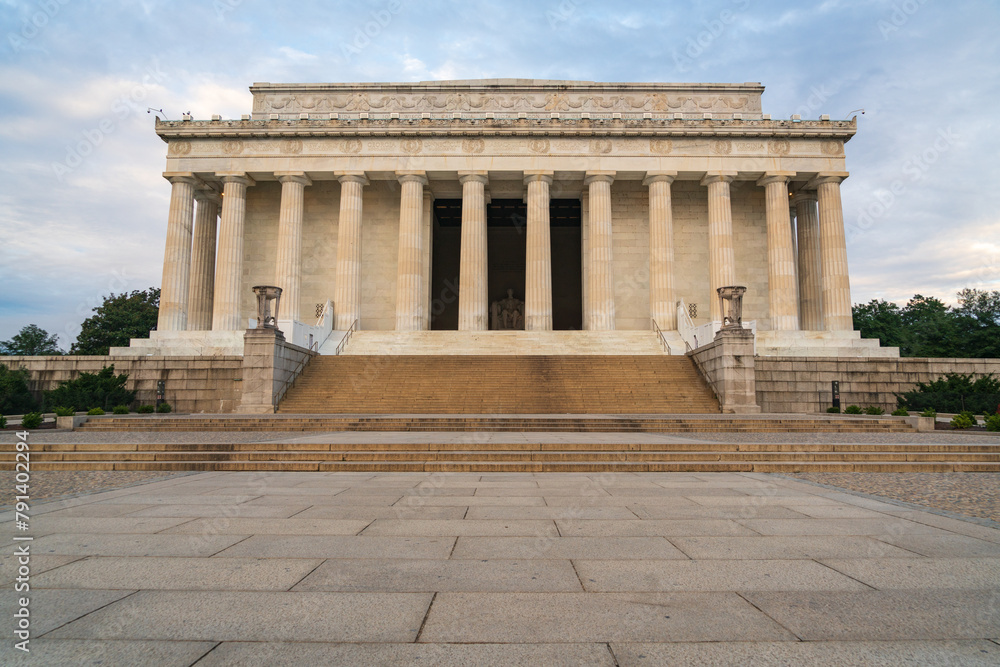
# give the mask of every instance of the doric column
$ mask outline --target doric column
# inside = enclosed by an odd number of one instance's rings
[[[723,316],[717,292],[718,287],[729,286],[735,283],[735,265],[732,231],[732,219],[730,193],[730,184],[736,176],[736,172],[710,172],[702,179],[701,184],[708,187],[709,253],[709,259],[711,319],[715,322],[721,322]]]
[[[369,182],[363,172],[340,174],[337,178],[341,184],[340,211],[339,210],[336,276],[334,295],[335,329],[345,331],[361,316],[361,261],[362,239],[362,209],[363,189]]]
[[[549,211],[552,171],[526,171],[524,178],[527,190],[525,322],[525,330],[548,331],[553,329],[552,310],[552,265],[550,235],[550,216]]]
[[[651,316],[662,330],[675,330],[677,326],[674,280],[674,252],[672,214],[671,185],[676,176],[676,172],[648,172],[642,184],[648,186],[649,194],[650,310]]]
[[[589,236],[590,262],[588,270],[587,308],[588,322],[586,328],[590,330],[615,330],[614,276],[613,271],[611,187],[616,171],[587,171],[584,182],[589,187]]]
[[[423,205],[423,187],[429,183],[424,172],[395,172],[401,188],[398,254],[397,258],[396,331],[414,331],[422,329],[425,318],[425,302],[422,289],[424,252]]]
[[[246,188],[255,184],[253,180],[243,172],[219,173],[224,186],[213,308],[212,329],[218,331],[241,330],[245,328],[241,321],[240,305],[243,258],[244,228],[246,205]]]
[[[422,225],[424,245],[422,264],[423,273],[422,282],[422,301],[425,305],[424,320],[422,328],[428,331],[431,327],[432,308],[433,302],[431,290],[433,247],[433,194],[426,188],[423,193],[423,208]]]
[[[798,247],[798,270],[800,309],[800,326],[802,330],[813,331],[823,330],[820,236],[816,192],[800,191],[795,196],[797,237]]]
[[[304,203],[304,188],[313,183],[303,172],[276,172],[275,174],[282,186],[278,232],[278,247],[275,285],[283,290],[281,297],[282,311],[278,314],[283,319],[300,320],[300,291],[302,264],[301,260],[302,234],[302,223]]]
[[[768,288],[771,329],[785,331],[799,329],[794,247],[792,235],[789,208],[788,182],[796,172],[767,172],[757,183],[765,188],[768,260]]]
[[[217,232],[219,211],[222,199],[214,190],[199,190],[194,193],[197,205],[194,236],[189,294],[189,309],[187,329],[200,331],[211,330],[215,272]]]
[[[192,173],[182,172],[168,172],[163,175],[172,185],[162,277],[160,303],[157,327],[158,331],[184,331],[187,327],[192,235],[192,224],[195,186],[200,182]]]
[[[817,188],[818,199],[822,276],[822,304],[824,329],[830,331],[853,331],[853,322],[844,223],[840,188],[840,184],[848,175],[844,172],[837,173],[821,173],[812,182]]]
[[[486,172],[459,172],[459,179],[463,189],[459,291],[459,309],[458,330],[488,330],[487,238],[485,186],[488,181]]]
[[[581,283],[582,305],[582,320],[581,327],[585,330],[589,329],[589,273],[590,261],[589,238],[589,194],[588,189],[584,188],[580,195],[581,207]]]

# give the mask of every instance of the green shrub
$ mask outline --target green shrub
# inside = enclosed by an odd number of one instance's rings
[[[23,414],[37,409],[37,404],[28,387],[29,374],[26,368],[11,369],[4,365],[0,364],[0,414]]]
[[[862,410],[859,406],[855,405],[849,405],[844,411],[845,414],[862,414]]]
[[[155,407],[152,405],[140,405],[137,409],[137,413],[144,414],[152,413],[155,411]]]
[[[7,418],[2,415],[0,415],[0,430],[5,429],[7,424]]]
[[[72,416],[76,413],[73,407],[63,407],[55,407],[54,411],[57,417],[65,417]]]
[[[950,422],[951,426],[956,429],[967,429],[976,425],[977,421],[974,416],[967,412],[963,412],[953,417]]]
[[[839,407],[836,407],[832,406],[827,408],[826,412],[829,413],[838,413],[838,415],[841,411]]]
[[[986,427],[987,431],[1000,432],[1000,413],[989,416],[986,421]]]
[[[22,417],[21,426],[25,429],[37,429],[42,423],[42,414],[37,412],[29,412]]]
[[[870,415],[884,415],[885,411],[881,407],[877,406],[869,406],[864,409],[865,414]]]
[[[929,417],[934,418],[937,416],[937,412],[935,410],[931,409],[926,409],[920,413],[921,418],[922,417]]]
[[[168,403],[164,402],[157,406],[156,411],[159,413],[168,413],[172,412],[172,406]]]
[[[114,365],[102,368],[97,374],[83,372],[75,379],[62,382],[57,389],[44,392],[46,405],[67,405],[100,407],[108,411],[115,405],[128,404],[135,400],[135,392],[124,389],[128,378],[127,374],[114,375]]]
[[[919,410],[932,409],[937,412],[954,413],[965,411],[980,413],[995,409],[1000,401],[1000,381],[990,374],[974,379],[972,374],[949,373],[930,383],[917,383],[913,390],[897,395],[898,402]]]
[[[106,414],[102,408],[98,407],[94,407],[87,411],[87,416],[98,416]]]
[[[113,414],[129,414],[131,409],[126,405],[116,405],[113,409]]]
[[[901,407],[891,413],[892,416],[909,416],[907,409],[903,407]]]

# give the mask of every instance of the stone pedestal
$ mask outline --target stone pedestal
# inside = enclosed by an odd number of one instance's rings
[[[316,353],[306,349],[287,343],[279,330],[271,328],[248,329],[244,335],[242,397],[237,412],[253,414],[273,414],[277,405],[295,378]]]
[[[716,393],[723,413],[740,414],[759,414],[761,410],[756,399],[754,344],[754,337],[751,330],[739,328],[720,329],[712,343],[701,347],[689,354],[696,363],[703,375]]]

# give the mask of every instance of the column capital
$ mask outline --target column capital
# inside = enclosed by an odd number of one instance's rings
[[[526,186],[529,182],[539,181],[544,182],[550,185],[553,181],[553,176],[554,172],[550,170],[525,170],[523,173],[523,181]]]
[[[765,186],[772,183],[786,183],[797,174],[797,172],[791,171],[768,171],[757,181],[757,186]]]
[[[458,171],[459,182],[464,185],[467,182],[478,182],[486,185],[488,182],[488,172],[484,171]]]
[[[273,172],[278,181],[283,184],[287,182],[299,183],[305,186],[312,186],[312,181],[303,171],[285,171],[281,172]]]
[[[648,171],[642,182],[643,185],[648,186],[653,183],[660,182],[665,182],[669,184],[673,183],[677,175],[677,171]]]
[[[585,172],[584,185],[589,185],[593,182],[600,182],[613,183],[618,172],[611,170],[589,170]]]
[[[712,172],[707,172],[700,182],[703,187],[711,184],[720,182],[728,184],[732,182],[739,173],[735,171],[716,171]]]
[[[370,182],[364,171],[359,171],[357,172],[335,172],[338,181],[342,184],[350,182],[353,183],[358,183],[366,187]]]
[[[172,184],[177,183],[186,183],[195,186],[205,186],[204,182],[192,172],[163,172],[162,176]]]
[[[195,189],[194,196],[195,200],[200,202],[204,201],[214,203],[221,206],[222,200],[221,196],[215,189]]]
[[[831,183],[839,185],[841,183],[849,176],[849,172],[820,172],[806,184],[805,188],[814,189],[822,184]]]
[[[397,179],[400,184],[408,182],[416,182],[424,186],[428,185],[428,180],[425,171],[396,171],[395,174]]]
[[[796,206],[804,202],[818,202],[818,196],[816,190],[803,190],[796,191],[792,199],[793,202]]]
[[[221,182],[225,184],[230,183],[235,183],[244,185],[248,187],[255,185],[255,181],[245,172],[239,171],[228,171],[224,172],[216,172],[216,176],[220,178]]]

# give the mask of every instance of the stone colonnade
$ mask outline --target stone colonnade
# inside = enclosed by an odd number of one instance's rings
[[[796,172],[766,172],[756,183],[765,189],[769,304],[771,329],[844,331],[853,329],[840,185],[847,173],[819,173],[790,199],[789,184]],[[216,236],[216,219],[220,211],[220,196],[192,173],[169,172],[164,175],[172,183],[158,331],[242,330],[240,307],[246,191],[255,181],[243,172],[217,172],[224,189],[221,201],[221,224]],[[425,171],[402,171],[395,174],[401,186],[395,329],[402,331],[426,330],[430,325],[431,196]],[[611,187],[617,173],[613,171],[587,171],[584,178],[582,221],[584,329],[613,330],[615,322]],[[463,191],[459,291],[459,330],[488,330],[486,195],[488,172],[458,172]],[[552,263],[548,209],[553,171],[524,171],[527,199],[525,329],[539,331],[552,330]],[[677,172],[647,172],[643,182],[649,193],[650,314],[662,330],[677,329],[671,187]],[[336,173],[341,189],[334,295],[336,329],[345,330],[361,318],[361,271],[362,193],[369,180],[363,172]],[[275,172],[282,186],[275,281],[283,290],[284,315],[298,320],[304,190],[313,183],[304,172]],[[740,282],[735,270],[730,187],[738,171],[708,171],[700,181],[707,189],[711,315],[714,322],[722,320],[715,289]]]

